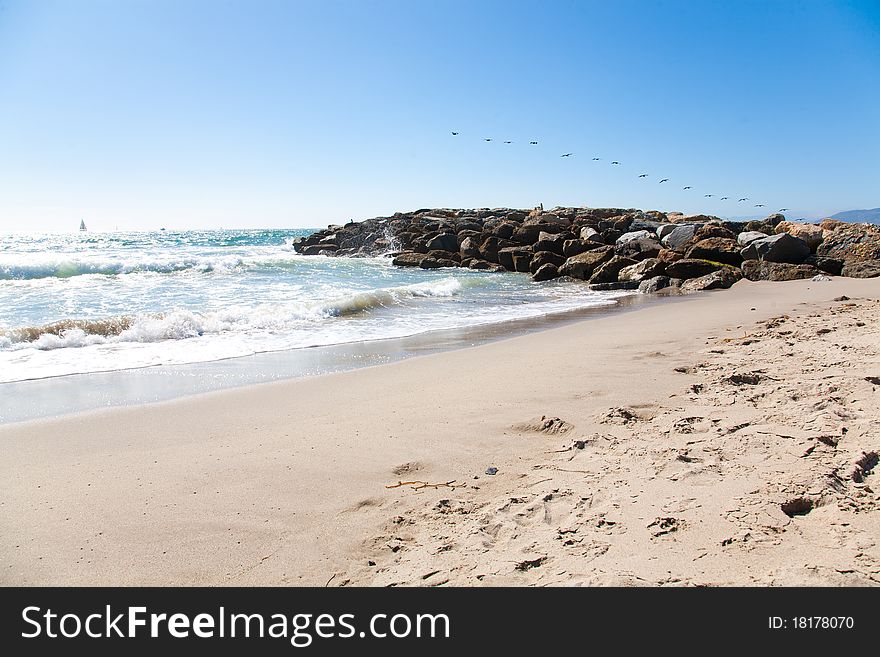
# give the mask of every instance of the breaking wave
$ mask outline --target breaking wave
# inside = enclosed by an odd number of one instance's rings
[[[279,307],[235,307],[208,312],[196,312],[178,309],[165,313],[144,314],[96,319],[67,319],[44,325],[0,330],[0,350],[36,349],[46,351],[56,349],[122,342],[148,343],[169,340],[179,340],[227,332],[281,331],[340,317],[361,315],[380,308],[405,305],[416,299],[447,298],[457,295],[463,288],[482,284],[476,279],[462,280],[451,277],[423,283],[356,292],[322,301],[315,301]]]

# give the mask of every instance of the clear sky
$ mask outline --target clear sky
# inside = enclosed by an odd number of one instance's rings
[[[361,1],[87,0],[65,2],[0,0],[0,230],[75,228],[82,216],[92,229],[178,227],[311,227],[423,207],[530,207],[538,204],[641,207],[736,216],[788,208],[791,216],[823,216],[840,210],[880,205],[880,2],[643,0],[544,2]]]

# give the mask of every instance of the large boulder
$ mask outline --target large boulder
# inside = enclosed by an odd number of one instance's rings
[[[616,255],[609,260],[596,268],[588,281],[592,284],[617,283],[620,271],[625,267],[636,264],[636,260],[626,257]]]
[[[782,233],[753,241],[740,252],[744,260],[757,259],[772,262],[800,264],[810,255],[810,248],[804,241],[787,233]]]
[[[591,277],[595,269],[609,260],[615,255],[612,246],[603,246],[569,258],[566,261],[559,269],[559,275],[566,276],[586,280]]]
[[[618,280],[623,281],[641,281],[664,274],[666,267],[666,263],[656,258],[650,258],[641,261],[633,265],[628,266],[621,269],[618,276]]]
[[[736,239],[736,234],[721,223],[712,222],[703,225],[697,228],[694,238],[696,241],[712,238]]]
[[[696,232],[696,226],[691,224],[682,224],[677,226],[663,237],[661,241],[663,246],[671,250],[683,252],[687,244],[691,242]]]
[[[545,263],[534,272],[532,277],[534,281],[540,282],[557,278],[559,275],[558,269],[556,265],[551,263]]]
[[[476,236],[469,236],[462,240],[459,250],[462,257],[479,258],[480,256],[480,238]]]
[[[515,261],[515,257],[521,257],[528,253],[529,260],[531,260],[532,254],[531,250],[524,247],[506,247],[498,250],[497,256],[498,262],[509,271],[518,271]]]
[[[672,286],[672,279],[666,275],[661,275],[641,281],[638,289],[640,293],[654,293],[660,290]]]
[[[843,276],[857,278],[872,278],[880,276],[880,260],[866,260],[862,261],[854,261],[846,262],[843,267],[841,273]]]
[[[566,239],[565,234],[553,235],[543,232],[539,236],[539,240],[533,244],[533,252],[545,251],[549,251],[562,256],[564,252],[564,246]]]
[[[407,252],[396,255],[392,261],[392,264],[396,266],[407,266],[414,267],[419,266],[420,262],[427,256],[421,253]]]
[[[824,238],[824,230],[819,226],[814,224],[798,223],[783,221],[776,225],[775,230],[777,234],[784,232],[802,240],[810,247],[811,251],[815,251],[817,247],[821,244]]]
[[[856,224],[844,224],[826,232],[823,241],[816,250],[817,256],[834,258],[847,262],[851,261],[880,260],[880,227]]]
[[[666,274],[672,278],[688,279],[701,277],[725,267],[721,264],[700,259],[695,259],[685,258],[666,265]]]
[[[740,270],[732,267],[725,267],[700,277],[688,280],[683,283],[680,288],[681,292],[685,293],[716,289],[726,289],[730,287],[742,278],[743,274]]]
[[[432,269],[453,267],[457,267],[458,263],[454,260],[436,257],[431,255],[426,255],[419,263],[419,267],[423,269]]]
[[[469,269],[477,270],[495,272],[506,272],[505,268],[499,264],[491,263],[487,261],[479,259],[473,259],[467,265]]]
[[[565,257],[549,251],[540,251],[535,253],[530,262],[529,271],[534,274],[541,267],[546,264],[552,264],[557,268],[563,264],[566,260]]]
[[[457,236],[453,233],[442,233],[430,239],[426,244],[427,249],[431,251],[437,250],[454,252],[459,250],[459,245]]]
[[[796,264],[771,262],[752,259],[742,262],[742,272],[747,279],[754,281],[766,280],[771,281],[783,281],[809,279],[820,272],[815,266],[807,264]]]
[[[641,230],[626,233],[619,237],[615,242],[614,248],[616,255],[630,258],[638,260],[653,257],[657,255],[661,249],[661,245],[656,236],[656,234],[647,230]]]
[[[737,242],[740,246],[744,247],[757,240],[768,237],[768,234],[755,230],[748,230],[741,233],[737,236]]]
[[[685,257],[713,261],[731,265],[738,266],[742,261],[742,257],[740,253],[740,248],[736,240],[730,238],[718,237],[712,237],[710,238],[702,239],[693,244],[685,253]]]
[[[566,258],[574,256],[597,247],[597,243],[593,242],[589,242],[579,239],[572,239],[564,241],[563,245],[563,254]]]
[[[812,255],[805,259],[804,264],[809,264],[814,266],[822,272],[835,276],[840,276],[844,265],[843,261],[838,259],[819,256],[815,255]]]
[[[605,243],[601,235],[595,228],[589,227],[583,227],[580,232],[580,239],[584,241],[594,242],[599,244],[603,244]]]
[[[678,227],[673,224],[664,223],[659,225],[655,231],[658,238],[662,240],[664,238],[672,232]]]

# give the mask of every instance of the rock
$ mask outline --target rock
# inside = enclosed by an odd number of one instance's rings
[[[653,293],[670,286],[670,279],[668,276],[660,275],[649,279],[643,280],[639,285],[638,289],[640,293]]]
[[[532,258],[529,267],[529,271],[534,274],[541,267],[546,264],[552,264],[557,268],[563,264],[566,260],[566,258],[555,253],[547,251],[538,251]]]
[[[805,259],[804,264],[809,264],[813,265],[820,271],[836,276],[840,276],[844,265],[844,261],[833,258],[823,257],[815,255],[812,255]]]
[[[646,230],[640,230],[626,233],[619,237],[615,242],[614,248],[616,255],[635,259],[639,260],[656,256],[659,252],[661,248],[660,243],[654,233]]]
[[[418,253],[408,252],[399,254],[392,259],[392,264],[398,266],[419,266],[420,262],[426,257],[424,254]]]
[[[661,240],[662,245],[671,250],[678,251],[684,251],[685,246],[692,240],[696,232],[695,225],[683,224],[677,226]]]
[[[761,222],[769,225],[774,228],[780,223],[785,220],[785,216],[779,213],[775,213],[768,216],[761,221]]]
[[[603,246],[569,258],[566,261],[559,269],[559,275],[566,276],[586,280],[590,278],[595,269],[612,258],[614,254],[612,246]]]
[[[441,268],[456,267],[459,265],[456,261],[448,259],[440,259],[430,255],[424,257],[419,263],[419,267],[423,269],[432,269]]]
[[[754,281],[764,280],[773,281],[783,281],[809,279],[816,275],[818,271],[813,265],[803,264],[777,263],[752,259],[742,262],[742,272],[747,279]]]
[[[514,271],[521,273],[530,273],[530,265],[533,255],[530,251],[524,251],[517,252],[513,254],[513,259]]]
[[[714,262],[698,259],[689,259],[685,258],[666,265],[666,274],[671,277],[684,279],[699,278],[720,269],[725,265]]]
[[[719,223],[712,222],[703,225],[698,228],[695,233],[694,238],[696,241],[712,238],[736,239],[736,234]]]
[[[852,225],[845,222],[828,218],[823,220],[819,223],[819,227],[826,231],[834,231],[840,228]]]
[[[604,291],[627,290],[633,290],[638,289],[639,283],[635,281],[617,281],[613,282],[591,284],[590,289],[594,291]]]
[[[673,224],[662,224],[657,227],[655,232],[657,236],[661,240],[675,230],[677,226]]]
[[[473,259],[468,264],[468,268],[476,270],[481,270],[493,272],[502,272],[506,271],[504,267],[498,264],[491,263],[487,261],[479,259]]]
[[[685,257],[713,261],[735,266],[739,266],[742,261],[742,257],[740,254],[740,248],[735,239],[719,237],[713,237],[699,240],[686,251]]]
[[[479,238],[475,236],[467,236],[461,243],[459,250],[462,257],[479,258],[480,254],[480,245]]]
[[[596,248],[597,244],[593,242],[589,242],[579,239],[573,239],[567,240],[563,243],[563,255],[567,258],[584,252],[591,249]]]
[[[842,268],[841,275],[846,277],[861,278],[872,278],[880,276],[880,260],[874,260],[870,261],[850,261],[845,263]]]
[[[599,244],[603,244],[605,243],[598,231],[591,227],[583,227],[580,232],[580,240],[587,242],[594,242]]]
[[[667,264],[680,260],[684,258],[684,254],[668,249],[662,249],[657,256],[658,259]]]
[[[589,280],[590,284],[612,283],[617,282],[620,270],[630,265],[636,264],[637,260],[617,255],[595,268]]]
[[[753,241],[740,252],[744,260],[758,259],[773,262],[796,264],[802,263],[810,254],[810,247],[803,241],[786,233],[782,233]]]
[[[681,286],[681,292],[685,293],[716,289],[727,289],[742,278],[742,272],[738,269],[731,267],[725,267],[706,275],[685,281]]]
[[[539,267],[533,274],[533,280],[539,282],[554,279],[559,276],[559,272],[557,266],[551,263],[547,263]]]
[[[517,226],[511,223],[502,223],[492,228],[492,235],[507,240],[511,239],[515,230]]]
[[[498,468],[493,466],[486,468],[485,474],[495,476],[498,472]]]
[[[757,240],[768,237],[765,233],[754,230],[750,230],[740,233],[737,237],[737,242],[740,246],[744,247]]]
[[[443,233],[432,238],[425,244],[429,251],[436,250],[455,252],[457,252],[459,248],[458,239],[454,233]]]
[[[564,253],[564,247],[565,239],[561,236],[550,236],[544,237],[547,233],[542,233],[542,237],[533,245],[533,252],[544,251],[548,251],[562,256]]]
[[[824,231],[820,226],[813,224],[794,223],[786,221],[783,221],[776,225],[775,230],[777,234],[785,232],[804,241],[810,247],[811,251],[815,251],[817,247],[821,244],[824,238]]]
[[[633,265],[627,266],[620,270],[618,277],[618,281],[631,281],[640,282],[663,274],[666,269],[666,263],[657,258],[650,258],[641,261]]]
[[[300,253],[307,256],[328,255],[334,255],[337,247],[333,245],[316,244],[304,247]]]
[[[823,241],[816,250],[816,256],[833,258],[846,262],[864,260],[880,260],[880,227],[867,225],[846,224],[824,234]]]
[[[515,244],[506,240],[493,236],[489,236],[483,243],[480,248],[480,255],[481,259],[491,262],[498,263],[498,253],[500,249],[515,246]]]
[[[517,271],[514,258],[528,253],[530,260],[532,255],[530,250],[524,247],[515,246],[517,247],[507,247],[500,249],[497,253],[497,261],[509,271]]]

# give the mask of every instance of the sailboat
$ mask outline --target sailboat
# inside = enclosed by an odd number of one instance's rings
[[[85,232],[87,229],[83,219],[81,219],[81,222],[79,228],[80,231]]]

